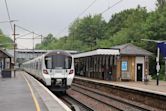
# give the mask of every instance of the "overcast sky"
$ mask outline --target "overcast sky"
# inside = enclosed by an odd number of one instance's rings
[[[53,35],[57,35],[58,37],[69,34],[68,33],[67,27],[66,30],[62,31],[64,28],[69,26],[83,10],[84,10],[95,0],[7,0],[8,5],[11,19],[14,20],[18,20],[18,21],[14,23],[16,24],[39,34],[46,35],[51,32]],[[145,7],[150,11],[155,10],[155,8],[156,0],[124,0],[101,16],[107,21],[110,19],[111,15],[119,12],[125,9],[134,8],[135,8],[139,5],[143,7]],[[117,0],[98,0],[79,18],[81,18],[88,15],[89,14],[98,14],[109,7],[119,1]],[[0,0],[0,22],[8,20],[7,12],[6,9],[5,4],[5,0]],[[33,46],[32,40],[26,40],[18,39],[17,42],[19,48],[32,48]],[[12,33],[9,23],[0,23],[0,30],[1,28],[5,35],[11,35]],[[20,34],[20,35],[28,33],[28,32],[21,30],[18,28],[16,28],[16,33]],[[39,40],[35,40],[35,43],[41,42]],[[29,37],[32,37],[32,34],[30,34]]]

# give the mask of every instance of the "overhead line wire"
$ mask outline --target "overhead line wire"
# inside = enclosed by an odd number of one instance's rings
[[[36,35],[44,37],[45,36],[43,36],[40,34],[38,34],[30,30],[20,26],[16,25],[16,27],[17,27],[28,32],[33,33]]]
[[[6,0],[4,0],[5,2],[5,4],[6,8],[9,21],[12,32],[14,32],[14,30],[12,26],[10,15],[8,5]]]
[[[97,0],[93,0],[95,1],[91,2],[90,6],[89,4],[88,7],[81,12],[76,18],[77,19],[78,18],[88,10]],[[56,36],[60,35],[63,31],[64,32],[65,29],[69,27],[67,26],[63,28],[60,32],[56,34]]]
[[[95,0],[84,10],[82,10],[84,11],[80,13],[77,18],[79,17],[87,11],[97,0]]]
[[[27,38],[18,38],[21,39],[41,39],[41,37],[39,37],[38,35],[30,38],[29,37]]]
[[[108,11],[109,10],[123,1],[124,0],[119,0],[119,1],[110,6],[108,6],[108,8],[101,12],[101,15]],[[106,27],[103,31],[107,30]]]
[[[101,12],[101,15],[108,11],[109,10],[117,5],[123,1],[124,0],[119,0],[119,1],[110,6],[108,6],[108,8]],[[105,28],[104,32],[106,30]]]
[[[0,23],[9,23],[11,21],[0,21]]]
[[[25,34],[18,37],[17,37],[17,39],[25,39],[28,40],[29,39],[33,40],[33,50],[34,50],[34,41],[35,39],[41,39],[41,41],[43,36],[23,27],[17,25],[15,25],[17,27],[25,31],[29,32],[30,33]],[[20,38],[29,35],[29,34],[33,34],[33,37],[32,38]],[[34,35],[37,35],[37,36],[34,36]],[[42,36],[39,38],[39,36]],[[37,38],[38,37],[38,38]],[[41,42],[42,42],[42,41]]]
[[[21,39],[42,39],[40,38],[18,38]]]
[[[101,14],[102,14],[109,10],[120,3],[121,2],[124,0],[120,0],[114,4],[113,5],[108,7],[108,8],[101,12]]]
[[[28,33],[17,37],[16,39],[18,39],[22,37],[26,36],[32,33],[33,32],[30,32]]]
[[[36,33],[25,28],[17,25],[15,26],[17,27],[28,32],[33,33],[37,35],[40,35]]]
[[[120,0],[114,4],[103,11],[100,13],[103,14],[112,8],[117,5],[124,0]],[[80,16],[88,10],[97,0],[94,0],[86,9],[77,16],[78,19],[79,17]],[[64,32],[64,31],[67,27],[67,26],[63,28],[62,31],[59,32],[56,36],[57,36],[63,32]]]

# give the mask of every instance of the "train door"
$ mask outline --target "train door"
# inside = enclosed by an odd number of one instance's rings
[[[139,63],[137,65],[137,81],[142,81],[143,68],[143,64]]]

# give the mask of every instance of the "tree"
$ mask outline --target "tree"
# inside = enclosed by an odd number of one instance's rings
[[[80,40],[86,47],[86,45],[92,48],[92,47],[95,48],[98,40],[100,40],[104,38],[104,34],[106,26],[106,22],[103,19],[101,15],[96,15],[92,16],[90,15],[86,17],[85,17],[82,19],[78,19],[75,21],[73,23],[70,27],[69,30],[69,37],[75,38],[72,40]],[[90,49],[86,49],[84,50],[88,50]]]
[[[51,33],[47,35],[48,36],[44,38],[41,44],[37,44],[35,47],[35,49],[50,49],[51,46],[52,48],[52,43],[53,43],[57,41],[55,37],[53,37],[53,35]]]
[[[166,4],[166,0],[157,0],[157,4],[156,4],[158,8],[163,8]]]
[[[136,9],[128,9],[112,16],[112,17],[108,23],[107,32],[105,33],[106,39],[110,41],[109,47],[113,46],[114,45],[127,43],[132,42],[134,44],[142,46],[143,44],[140,40],[143,38],[147,38],[147,35],[145,33],[145,24],[147,19],[149,15],[147,12],[146,8],[138,6]]]
[[[165,3],[166,0],[158,0],[158,7],[155,11],[151,12],[147,12],[146,8],[138,6],[137,8],[133,9],[128,9],[118,13],[114,14],[111,19],[107,22],[103,19],[101,15],[93,15],[95,16],[90,15],[80,19],[77,19],[70,25],[69,30],[69,34],[68,36],[53,40],[52,38],[54,36],[52,35],[43,41],[42,44],[38,45],[42,49],[64,49],[84,51],[90,50],[96,48],[109,48],[116,45],[127,43],[132,43],[145,49],[155,54],[156,52],[156,44],[154,43],[142,41],[140,40],[143,39],[165,40],[166,40],[166,7]],[[154,75],[155,73],[156,75],[155,62],[155,57],[150,58],[150,74]],[[161,60],[161,67],[164,64]],[[161,74],[165,74],[162,71]],[[163,69],[160,70],[163,71]]]
[[[2,44],[3,46],[0,46],[0,47],[11,49],[13,48],[13,40],[5,35],[3,34],[2,30],[0,29],[0,44]],[[4,45],[3,44],[4,44]]]

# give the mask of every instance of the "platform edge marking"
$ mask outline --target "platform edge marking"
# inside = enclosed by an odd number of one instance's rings
[[[60,100],[48,89],[42,84],[31,76],[32,75],[27,75],[29,76],[41,86],[52,98],[53,96],[53,99],[59,103],[66,111],[73,111],[67,106]]]
[[[32,88],[30,84],[24,75],[23,76],[26,81],[31,92],[32,97],[35,104],[36,110],[37,111],[41,111],[40,108],[39,104],[36,98]]]

